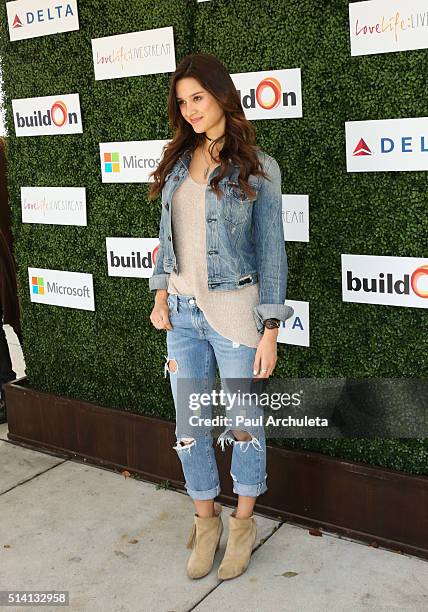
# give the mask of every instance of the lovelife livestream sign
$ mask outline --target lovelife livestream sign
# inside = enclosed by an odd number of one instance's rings
[[[428,117],[414,118],[377,120],[346,122],[345,126],[346,136],[346,151],[347,171],[352,172],[428,170]]]
[[[283,227],[285,242],[294,241],[309,242],[309,195],[286,194],[282,194],[282,213]]]
[[[77,0],[72,0],[65,2],[54,0],[17,0],[5,3],[7,10],[10,41],[20,40],[63,32],[78,30],[79,26],[77,6]]]
[[[35,223],[59,225],[87,226],[86,205],[86,191],[84,187],[41,187],[21,186],[21,195],[22,223]]]
[[[176,69],[173,27],[160,28],[105,37],[91,40],[95,76],[95,80],[102,80],[158,73],[172,72]]]
[[[428,6],[426,0],[373,0],[358,2],[349,2],[349,15],[351,50],[351,55],[353,56],[428,48]]]

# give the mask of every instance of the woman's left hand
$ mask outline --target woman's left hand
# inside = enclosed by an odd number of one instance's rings
[[[277,359],[277,343],[278,329],[265,329],[262,337],[257,347],[254,364],[253,372],[254,378],[268,378],[272,373],[276,365]],[[264,372],[260,370],[268,370]]]

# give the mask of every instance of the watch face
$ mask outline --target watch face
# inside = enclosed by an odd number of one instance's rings
[[[265,327],[269,329],[279,328],[279,320],[277,319],[266,319],[264,323]]]

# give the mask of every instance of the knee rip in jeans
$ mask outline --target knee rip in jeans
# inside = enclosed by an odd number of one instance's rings
[[[172,448],[174,449],[178,452],[186,450],[187,451],[191,454],[191,448],[196,445],[196,440],[193,438],[181,438],[179,441],[178,439],[176,445]]]
[[[251,434],[245,430],[242,430],[252,437],[250,440],[237,440],[233,434],[234,431],[242,431],[238,430],[228,429],[219,436],[217,440],[217,444],[220,444],[223,451],[225,443],[228,444],[236,444],[240,445],[243,452],[246,452],[251,444],[255,450],[263,452],[260,442]]]
[[[176,360],[169,358],[166,354],[165,356],[166,362],[164,366],[164,376],[166,379],[167,373],[167,372],[172,373],[176,373],[178,370],[178,365]]]

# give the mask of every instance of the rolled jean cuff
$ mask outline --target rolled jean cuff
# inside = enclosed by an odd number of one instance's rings
[[[169,280],[170,273],[161,274],[155,274],[149,277],[149,290],[152,292],[158,289],[166,289],[167,291]]]
[[[261,483],[252,485],[241,484],[234,480],[233,483],[233,492],[236,494],[251,497],[256,497],[265,493],[268,489],[266,484],[267,474],[264,479]]]
[[[253,315],[256,325],[258,331],[261,332],[264,328],[264,320],[271,318],[275,318],[281,321],[285,321],[289,318],[294,314],[294,309],[288,305],[282,304],[257,304],[253,309]]]
[[[219,482],[215,487],[209,490],[203,491],[197,491],[190,489],[186,484],[185,487],[187,492],[192,499],[203,500],[207,500],[214,499],[221,491]]]

